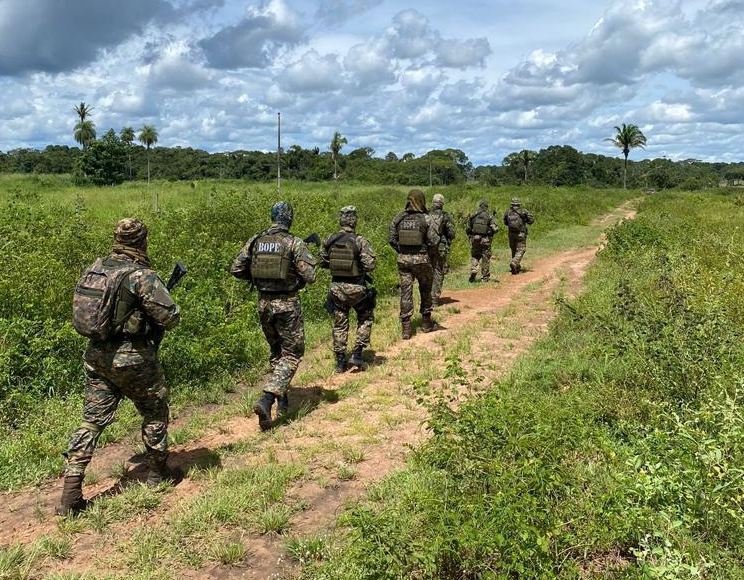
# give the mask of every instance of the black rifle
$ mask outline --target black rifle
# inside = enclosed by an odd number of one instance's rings
[[[181,263],[177,262],[174,267],[173,271],[166,285],[166,287],[169,292],[173,290],[187,274],[187,270],[185,266]]]
[[[321,244],[321,240],[317,232],[314,232],[309,235],[303,240],[306,244],[313,244],[317,247],[319,248]]]

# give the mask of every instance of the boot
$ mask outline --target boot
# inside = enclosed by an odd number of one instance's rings
[[[350,358],[348,362],[350,366],[356,367],[358,370],[363,371],[367,370],[367,364],[362,358],[362,347],[356,347],[352,353]]]
[[[519,270],[518,269],[518,265],[517,267],[514,263],[510,263],[510,270],[512,275],[517,275]]]
[[[421,329],[422,332],[427,333],[432,332],[435,328],[435,324],[432,319],[430,313],[428,314],[424,314],[422,318],[422,322]]]
[[[411,339],[412,333],[412,327],[410,319],[405,319],[401,321],[402,327],[402,339],[407,340]]]
[[[471,273],[468,281],[471,283],[475,283],[476,281],[476,273]]]
[[[256,402],[253,409],[255,414],[258,416],[260,430],[264,431],[269,430],[272,426],[271,409],[275,399],[275,394],[268,392],[264,392],[263,396]]]
[[[174,485],[178,483],[183,479],[184,475],[181,469],[168,467],[167,462],[167,457],[159,457],[151,460],[151,467],[146,482],[147,487],[152,488],[157,488],[161,483],[166,482],[170,483]]]
[[[82,491],[82,485],[85,474],[77,473],[72,474],[66,474],[64,478],[64,485],[60,505],[55,508],[55,514],[61,516],[67,516],[76,515],[87,509],[87,501],[83,498]]]
[[[288,397],[289,395],[285,394],[277,398],[277,410],[276,412],[277,420],[282,420],[287,418],[289,406]]]
[[[347,362],[345,353],[336,353],[336,363],[335,372],[339,374],[344,373],[347,369]]]

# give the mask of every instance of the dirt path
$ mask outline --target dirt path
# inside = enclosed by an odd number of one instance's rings
[[[347,501],[361,497],[370,486],[404,464],[408,452],[426,437],[426,411],[416,401],[421,385],[433,394],[453,386],[447,376],[454,366],[476,378],[466,392],[485,388],[510,368],[512,361],[544,333],[554,314],[554,293],[575,294],[598,246],[585,249],[566,251],[533,262],[531,270],[517,277],[504,276],[501,282],[445,293],[446,302],[440,309],[441,327],[431,334],[417,333],[411,341],[396,343],[376,355],[377,363],[367,372],[327,377],[290,393],[296,420],[280,428],[271,436],[259,434],[254,415],[230,418],[195,441],[172,449],[172,462],[185,467],[208,463],[217,451],[236,444],[245,444],[246,452],[228,455],[220,460],[221,470],[275,462],[302,465],[306,473],[290,486],[286,502],[300,506],[289,519],[288,530],[295,536],[312,535],[332,527]],[[205,490],[210,482],[188,478],[166,494],[158,507],[140,516],[109,526],[105,534],[86,529],[76,533],[75,548],[65,561],[43,564],[43,570],[102,571],[122,572],[117,563],[105,557],[109,538],[127,536],[137,529],[165,526],[174,513]],[[36,490],[0,495],[0,545],[15,543],[29,544],[44,536],[57,533],[58,523],[49,515],[59,495],[61,483],[58,479]],[[246,549],[246,557],[239,567],[217,564],[178,572],[184,578],[269,578],[292,574],[296,567],[286,553],[283,535],[250,533],[239,536]],[[92,469],[108,474],[116,463],[131,458],[131,444],[118,444],[101,451]],[[116,494],[120,485],[110,476],[95,484],[86,487],[86,497]],[[605,226],[635,215],[628,204],[596,223]],[[141,473],[135,462],[131,471],[135,476]],[[313,356],[304,364],[313,365]]]

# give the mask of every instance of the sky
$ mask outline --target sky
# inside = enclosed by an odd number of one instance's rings
[[[162,146],[198,147],[210,151],[274,149],[276,114],[282,112],[283,145],[327,148],[336,129],[349,139],[344,151],[371,146],[379,157],[389,152],[421,154],[433,148],[461,148],[476,164],[499,164],[510,151],[568,144],[588,153],[619,154],[606,139],[620,123],[636,123],[646,135],[649,147],[632,157],[744,161],[744,0],[426,0],[0,0],[0,150],[73,143],[74,105],[82,101],[91,104],[99,135],[111,127],[156,125]]]

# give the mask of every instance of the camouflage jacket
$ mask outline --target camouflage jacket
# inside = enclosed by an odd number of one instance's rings
[[[282,233],[289,233],[290,252],[292,267],[291,275],[297,279],[297,287],[294,291],[308,284],[314,283],[316,279],[316,268],[317,262],[315,258],[310,252],[307,245],[302,239],[290,234],[288,227],[278,224],[273,224],[270,228],[253,236],[242,248],[233,262],[230,273],[238,279],[251,280],[250,267],[253,244],[260,236]],[[286,282],[276,281],[276,292],[286,292]]]
[[[389,230],[389,243],[398,253],[398,258],[397,260],[399,264],[418,264],[430,262],[429,253],[439,245],[440,241],[440,237],[435,227],[432,226],[432,217],[428,214],[424,214],[427,223],[426,242],[422,247],[419,253],[409,254],[405,254],[401,252],[398,240],[398,224],[410,213],[418,213],[416,212],[404,212],[397,215],[391,223]]]
[[[440,250],[448,251],[455,238],[456,234],[454,221],[451,215],[441,209],[432,209],[430,213],[432,221],[432,225],[439,235],[440,239],[439,246]]]
[[[485,210],[479,210],[472,214],[469,218],[467,224],[466,232],[468,236],[476,238],[484,237],[491,238],[495,235],[499,228],[497,223],[494,218],[493,214]],[[486,213],[489,221],[489,226],[490,234],[486,235],[480,234],[474,234],[472,231],[474,221],[476,217],[482,214],[482,213]]]
[[[359,259],[363,268],[365,273],[370,273],[376,268],[376,255],[369,242],[364,236],[356,235],[356,242],[359,254]],[[355,233],[353,229],[349,227],[343,227],[340,232],[333,234],[326,239],[319,254],[319,266],[326,269],[330,268],[329,241],[340,233]]]
[[[522,229],[519,235],[527,235],[528,231],[527,225],[530,225],[534,223],[534,216],[530,212],[525,209],[520,207],[521,208],[509,208],[505,213],[503,219],[504,224],[508,227],[508,216],[510,212],[515,211],[519,214],[522,219]],[[509,233],[513,235],[510,231]]]

